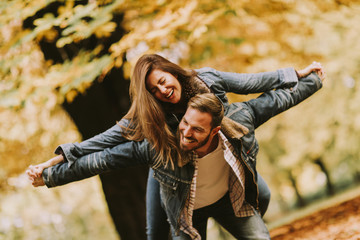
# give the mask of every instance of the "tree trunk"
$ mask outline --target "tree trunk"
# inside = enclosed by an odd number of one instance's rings
[[[295,192],[297,199],[297,203],[298,207],[304,207],[306,204],[306,202],[300,193],[300,192],[297,186],[295,177],[293,175],[291,171],[288,171],[288,176],[289,180],[290,180]]]
[[[329,172],[326,167],[324,163],[323,162],[322,158],[318,158],[314,160],[314,163],[318,165],[323,173],[325,174],[326,178],[327,193],[329,196],[333,196],[335,193],[334,186],[330,178],[330,176]]]
[[[121,69],[113,69],[104,79],[101,83],[95,80],[91,86],[84,95],[78,95],[71,104],[66,102],[62,105],[72,118],[83,138],[87,139],[106,130],[114,125],[128,110],[130,104],[128,91],[129,87],[129,81],[123,79],[123,74]],[[145,216],[145,194],[148,170],[147,166],[136,167],[114,171],[100,176],[105,197],[108,204],[108,207],[116,228],[122,240],[129,240],[146,239],[145,228],[146,217]],[[121,24],[117,24],[116,28],[109,37],[103,38],[98,38],[94,35],[77,43],[73,42],[61,48],[56,47],[56,42],[62,34],[63,29],[59,27],[53,29],[58,31],[58,37],[50,42],[44,38],[38,43],[46,60],[50,60],[54,63],[62,63],[66,60],[71,60],[82,50],[87,50],[94,49],[97,45],[101,45],[104,50],[98,55],[108,54],[108,50],[113,43],[119,41],[124,33]],[[23,27],[32,30],[37,26],[34,23],[35,20],[42,17],[47,13],[51,13],[55,16],[57,16],[59,8],[65,4],[62,0],[49,3],[45,8],[39,10],[33,15],[24,20]],[[122,23],[123,14],[114,12],[112,21],[116,23]],[[75,6],[87,4],[87,1],[75,1]]]
[[[129,81],[122,79],[123,74],[120,69],[113,69],[112,72],[105,77],[104,81],[100,83],[95,81],[85,94],[77,96],[72,103],[64,103],[63,106],[72,118],[83,138],[87,139],[106,130],[114,125],[127,111],[129,107],[129,98],[128,91]],[[148,170],[148,166],[127,168],[100,175],[102,186],[109,210],[116,228],[122,240],[135,240],[146,239],[145,229],[146,221],[145,199],[146,185]]]

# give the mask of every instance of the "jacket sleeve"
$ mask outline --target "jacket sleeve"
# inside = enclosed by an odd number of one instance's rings
[[[280,89],[269,91],[261,95],[257,98],[244,103],[247,107],[249,111],[252,116],[255,128],[259,127],[262,124],[274,116],[296,105],[312,95],[322,87],[322,83],[319,77],[314,73],[312,73],[306,77],[300,79],[296,90],[292,91],[288,89]]]
[[[107,148],[110,148],[127,141],[129,141],[122,136],[122,130],[119,124],[125,125],[129,122],[123,118],[119,123],[110,128],[104,132],[97,135],[93,137],[79,143],[69,143],[63,144],[57,147],[54,154],[63,154],[65,159],[69,162],[70,166],[74,162],[80,157],[96,152],[101,151]]]
[[[152,151],[148,142],[145,140],[140,142],[130,141],[122,143],[112,148],[107,148],[101,151],[92,153],[81,157],[71,164],[69,162],[61,163],[45,169],[42,174],[43,180],[48,188],[62,185],[94,176],[102,173],[121,168],[133,166],[150,164],[154,157],[152,157],[155,151]]]
[[[218,91],[232,92],[235,93],[240,94],[259,93],[268,91],[274,89],[283,88],[287,88],[296,87],[298,80],[295,70],[292,68],[285,68],[270,72],[254,73],[249,74],[245,73],[241,73],[223,72],[210,68],[205,68],[201,70],[200,69],[199,74],[200,78],[212,79],[213,81],[208,82],[208,86]]]

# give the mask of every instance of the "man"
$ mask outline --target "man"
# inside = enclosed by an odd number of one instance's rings
[[[180,237],[173,236],[173,239],[188,239],[184,232],[193,239],[197,239],[200,235],[202,239],[206,239],[206,231],[208,218],[212,217],[231,233],[235,238],[254,239],[269,239],[269,233],[259,213],[253,210],[252,206],[245,201],[245,171],[242,161],[233,147],[222,133],[220,125],[223,118],[223,107],[220,101],[212,94],[204,94],[193,97],[189,102],[187,110],[179,125],[179,140],[180,150],[193,156],[189,157],[193,163],[195,169],[190,188],[190,193],[182,213],[180,229]]]
[[[220,131],[220,124],[222,117],[222,104],[212,95],[200,95],[191,100],[188,108],[179,126],[179,142],[184,158],[172,167],[168,166],[160,166],[154,170],[154,176],[161,184],[161,200],[169,221],[171,225],[174,239],[206,239],[206,225],[208,217],[213,217],[233,235],[237,238],[248,239],[269,239],[269,234],[258,212],[258,195],[256,165],[256,157],[258,150],[258,146],[254,133],[255,129],[272,117],[299,103],[321,88],[322,82],[315,73],[300,79],[296,90],[283,89],[267,92],[258,97],[247,102],[231,104],[225,115],[241,125],[233,124],[240,131],[233,131],[229,127],[223,128],[224,134]],[[37,180],[41,186],[43,179],[49,188],[89,177],[113,169],[138,164],[148,164],[152,165],[155,154],[148,142],[145,140],[141,142],[126,142],[115,147],[80,158],[69,167],[66,162],[44,170],[42,179]]]

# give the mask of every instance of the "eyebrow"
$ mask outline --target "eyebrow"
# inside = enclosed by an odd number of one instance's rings
[[[205,129],[203,127],[199,126],[191,126],[191,128],[196,129],[201,131],[205,131]],[[185,123],[189,124],[186,118],[185,119],[185,115],[182,119]]]

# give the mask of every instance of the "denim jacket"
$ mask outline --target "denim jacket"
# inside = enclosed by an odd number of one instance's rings
[[[225,94],[229,92],[240,94],[259,93],[279,88],[288,88],[292,87],[295,89],[298,82],[297,76],[293,68],[285,68],[275,71],[251,74],[224,72],[218,71],[212,68],[206,67],[205,68],[197,69],[198,76],[212,91],[222,102],[226,108],[228,105],[228,100]],[[128,140],[123,137],[121,127],[117,124],[106,131],[80,143],[70,143],[60,145],[55,151],[56,154],[63,154],[66,160],[71,164],[79,157],[117,145]],[[172,118],[175,116],[168,114],[166,118]],[[173,119],[168,119],[169,123],[173,121]],[[124,124],[124,119],[119,122]],[[178,119],[174,122],[179,124]]]
[[[284,89],[272,90],[264,93],[257,98],[246,102],[229,104],[225,111],[225,115],[231,119],[245,126],[250,131],[245,135],[227,137],[233,145],[244,164],[246,173],[245,199],[249,203],[256,209],[258,209],[258,194],[256,164],[256,157],[259,147],[254,132],[255,129],[272,117],[294,106],[307,98],[321,88],[322,82],[316,74],[312,74],[299,80],[296,90]],[[70,163],[64,163],[48,168],[43,171],[43,176],[45,183],[48,187],[52,187],[61,185],[86,178],[111,170],[141,164],[147,164],[153,167],[153,161],[155,153],[148,142],[145,140],[140,142],[126,141],[112,148],[108,148],[102,151],[96,152],[79,158],[69,167]],[[154,176],[160,183],[160,193],[163,205],[171,224],[176,231],[179,231],[179,226],[180,214],[183,208],[189,192],[190,186],[194,172],[194,165],[190,162],[182,167],[177,166],[173,169],[162,166],[154,169]]]

